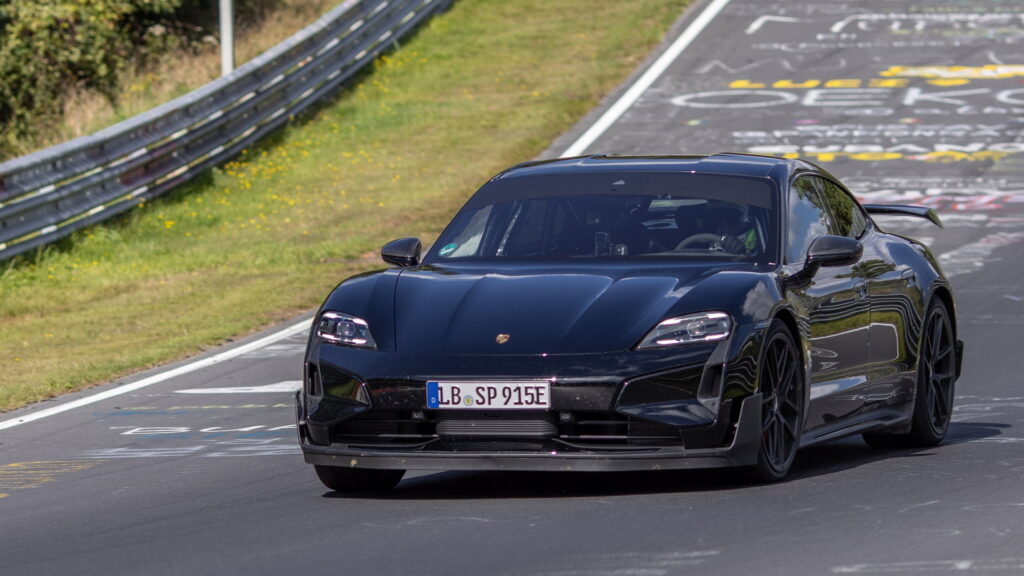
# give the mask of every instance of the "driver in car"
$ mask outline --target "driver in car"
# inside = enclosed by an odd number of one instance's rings
[[[708,208],[704,215],[704,224],[706,229],[710,230],[713,234],[721,236],[721,245],[724,251],[736,254],[749,254],[756,248],[757,240],[755,229],[745,218],[742,209],[732,204],[722,204]]]
[[[680,207],[676,214],[677,226],[681,229],[699,229],[701,236],[706,236],[705,242],[711,250],[720,250],[734,254],[751,254],[757,247],[757,236],[754,226],[748,221],[740,207],[730,203],[716,203],[708,206],[697,216],[692,207]],[[688,247],[695,244],[689,237],[682,240],[676,249]]]

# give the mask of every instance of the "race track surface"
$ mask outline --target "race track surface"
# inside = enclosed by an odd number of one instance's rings
[[[849,184],[865,201],[921,203],[936,207],[948,226],[943,230],[921,222],[882,220],[882,226],[926,239],[954,280],[967,356],[947,443],[930,450],[871,451],[858,437],[801,451],[790,479],[777,485],[746,486],[726,471],[608,474],[410,473],[394,492],[347,497],[324,490],[296,448],[292,394],[298,385],[305,336],[301,332],[156,384],[22,424],[18,421],[96,390],[0,416],[0,575],[63,574],[478,574],[597,575],[1024,574],[1024,396],[1019,371],[1024,295],[1024,3],[1013,0],[805,0],[718,0],[695,5],[675,30],[680,34],[710,6],[721,10],[653,84],[585,148],[588,153],[700,153],[730,151],[793,154],[815,160]],[[603,109],[552,148],[559,154],[603,114]]]

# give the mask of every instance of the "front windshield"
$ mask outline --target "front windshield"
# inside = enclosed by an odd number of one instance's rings
[[[543,177],[519,178],[502,184],[506,190],[481,190],[454,219],[428,254],[427,263],[463,260],[528,259],[591,259],[595,258],[648,259],[656,257],[766,261],[774,251],[775,241],[773,188],[764,180],[732,176],[680,174],[666,180],[666,174],[610,174],[585,178]]]

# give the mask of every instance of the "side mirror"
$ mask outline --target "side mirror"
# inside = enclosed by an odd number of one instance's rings
[[[800,271],[784,279],[784,287],[789,288],[796,288],[808,285],[814,276],[821,267],[830,267],[848,265],[855,263],[860,259],[863,253],[863,245],[855,239],[839,236],[822,236],[815,239],[811,244],[808,249],[804,266]]]
[[[808,249],[805,264],[805,268],[816,266],[833,267],[854,264],[860,259],[863,253],[863,245],[857,240],[841,236],[822,236],[815,239]]]
[[[381,250],[381,255],[383,260],[388,263],[403,267],[408,266],[414,266],[419,264],[422,247],[420,240],[417,238],[402,238],[388,243],[383,246]]]

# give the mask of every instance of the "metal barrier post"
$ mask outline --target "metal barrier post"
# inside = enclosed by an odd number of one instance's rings
[[[234,6],[233,0],[219,0],[219,7],[220,31],[221,56],[221,64],[222,76],[226,76],[234,70],[235,62],[234,39]]]

